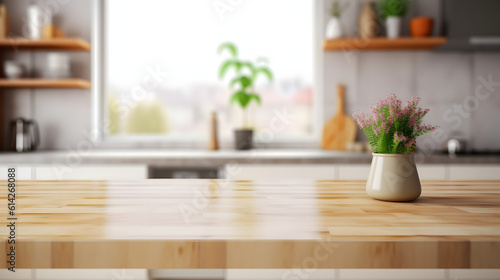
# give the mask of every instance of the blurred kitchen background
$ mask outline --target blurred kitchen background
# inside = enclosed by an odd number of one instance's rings
[[[439,126],[439,130],[419,138],[421,174],[428,164],[440,164],[444,171],[430,178],[450,178],[449,164],[500,164],[500,109],[500,58],[498,2],[490,0],[471,1],[465,0],[306,1],[263,0],[245,1],[162,1],[154,0],[56,1],[4,0],[0,20],[3,37],[0,41],[4,78],[0,79],[2,110],[1,118],[2,164],[72,165],[70,175],[87,164],[127,164],[140,166],[139,177],[159,178],[180,177],[229,177],[220,173],[231,162],[254,165],[267,164],[300,165],[295,167],[305,170],[307,164],[320,165],[311,169],[321,178],[340,178],[349,172],[331,172],[332,164],[344,170],[358,164],[363,170],[368,168],[371,157],[365,138],[359,130],[353,141],[336,150],[323,149],[322,134],[330,119],[338,112],[337,92],[341,84],[345,90],[345,112],[349,115],[369,108],[375,101],[393,93],[405,101],[416,95],[422,98],[421,106],[431,110],[424,121]],[[250,102],[245,117],[237,105],[231,105],[230,70],[223,80],[219,73],[220,66],[231,56],[227,49],[218,53],[218,47],[225,42],[233,42],[238,49],[239,58],[269,68],[273,79],[258,78],[254,86],[262,102]],[[242,129],[242,118],[253,131],[253,151],[237,151],[234,130]],[[400,28],[391,31],[386,19],[382,17],[381,4],[408,3],[403,10],[394,10],[400,19]],[[43,171],[28,172],[27,178],[42,178]],[[102,178],[84,174],[60,178]],[[311,172],[298,172],[299,177],[314,178]],[[354,172],[356,178],[363,179],[365,172]],[[251,171],[242,171],[243,177],[250,177]],[[460,155],[450,157],[448,151]]]
[[[386,20],[380,17],[377,4],[359,0],[334,1],[290,0],[253,0],[249,1],[209,0],[175,1],[153,0],[4,0],[0,9],[0,45],[2,76],[0,83],[2,153],[0,157],[0,166],[18,166],[19,179],[30,180],[86,179],[117,180],[156,178],[218,178],[264,180],[366,179],[372,157],[359,130],[355,142],[335,151],[321,149],[323,125],[337,112],[337,92],[339,83],[345,86],[345,110],[347,114],[369,109],[375,101],[393,93],[405,101],[416,95],[422,98],[421,107],[432,109],[424,121],[440,127],[438,131],[420,138],[418,166],[421,180],[448,179],[500,179],[500,0],[411,0],[402,19],[399,38],[388,39]],[[230,102],[229,78],[219,79],[219,68],[230,52],[216,53],[220,44],[228,41],[236,44],[241,58],[266,65],[272,70],[274,81],[262,79],[254,86],[262,100],[262,106],[252,101],[247,117],[254,130],[254,150],[236,151],[233,130],[239,128],[241,113]],[[155,277],[203,277],[245,279],[246,272],[201,271],[197,275],[158,271]],[[312,279],[332,279],[368,279],[373,273],[318,272]],[[456,273],[452,270],[426,271],[429,279],[451,279]],[[414,37],[409,23],[416,18],[421,18],[415,23],[424,37]],[[279,272],[266,271],[260,279],[281,279]],[[484,279],[497,279],[498,272],[484,271]],[[135,279],[146,279],[145,272],[139,272]],[[410,279],[397,272],[398,279]],[[449,156],[448,146],[457,154]],[[57,279],[49,273],[46,279]]]
[[[431,109],[426,122],[439,125],[442,132],[433,146],[425,145],[422,149],[442,150],[449,138],[457,137],[466,142],[467,151],[500,151],[500,123],[493,121],[499,119],[499,94],[496,87],[489,98],[479,102],[471,97],[482,82],[500,80],[500,56],[495,47],[485,50],[479,46],[464,50],[449,38],[446,45],[425,50],[367,50],[362,47],[346,50],[323,50],[326,28],[331,17],[332,1],[242,1],[233,7],[228,4],[200,0],[196,5],[177,1],[123,1],[109,0],[104,22],[106,29],[103,44],[104,56],[93,66],[91,56],[87,51],[69,51],[54,55],[54,50],[26,50],[2,47],[3,61],[14,61],[23,65],[25,77],[43,77],[53,60],[69,59],[71,77],[90,81],[92,71],[97,71],[105,82],[102,94],[104,117],[99,122],[110,120],[113,128],[102,128],[104,141],[94,147],[118,148],[179,147],[205,149],[209,141],[210,114],[217,110],[221,147],[233,148],[232,131],[236,124],[237,114],[229,102],[230,93],[226,82],[218,79],[218,67],[223,58],[216,51],[219,44],[231,40],[240,48],[240,55],[253,60],[260,56],[267,57],[275,77],[274,83],[262,82],[257,88],[263,100],[262,106],[251,105],[252,118],[257,140],[273,148],[319,148],[322,126],[335,113],[337,84],[342,83],[346,88],[346,110],[348,114],[369,108],[376,100],[393,93],[406,100],[415,95],[422,97],[422,105]],[[40,127],[40,151],[64,150],[78,145],[94,128],[91,124],[94,109],[90,89],[42,89],[26,84],[26,88],[2,88],[3,149],[9,146],[11,130],[9,123],[19,117],[35,120]],[[56,1],[52,4],[39,1],[51,10],[53,23],[64,31],[64,36],[92,42],[93,1]],[[402,37],[411,36],[408,23],[413,17],[426,16],[435,20],[431,36],[444,36],[458,26],[472,24],[475,13],[469,12],[461,23],[445,12],[446,1],[411,0],[403,22]],[[9,37],[26,37],[29,0],[7,1],[5,3],[10,19]],[[358,37],[358,24],[364,1],[340,1],[342,37]],[[266,129],[277,110],[292,115],[284,128],[273,131],[272,137],[266,137]],[[143,87],[151,72],[157,72],[160,83]],[[380,36],[385,36],[383,19],[378,18],[376,29],[380,29]],[[479,36],[500,34],[480,34],[492,30],[472,29]],[[447,26],[444,19],[448,16],[454,25]],[[259,15],[252,25],[247,22]],[[364,141],[359,132],[357,140]],[[464,113],[457,106],[466,107]]]

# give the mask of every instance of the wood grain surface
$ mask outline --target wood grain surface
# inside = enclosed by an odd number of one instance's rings
[[[344,38],[331,40],[327,40],[324,42],[323,49],[327,51],[334,51],[357,50],[361,51],[364,50],[428,50],[433,49],[445,44],[447,42],[447,38],[443,37],[425,37],[421,38],[411,37],[405,37],[390,39],[383,37],[376,38],[371,38],[367,39],[357,38]]]
[[[80,38],[56,38],[50,39],[32,40],[24,38],[18,37],[13,38],[4,38],[0,39],[0,48],[5,49],[10,49],[14,51],[18,49],[45,50],[65,50],[86,51],[90,51],[91,47],[90,43]]]
[[[91,83],[83,79],[75,78],[57,80],[45,79],[36,79],[24,78],[22,79],[0,79],[0,88],[37,88],[70,89],[91,89]]]
[[[270,183],[263,182],[212,180],[148,180],[137,182],[74,181],[26,181],[17,183],[17,233],[16,252],[18,268],[288,268],[296,267],[311,268],[500,268],[500,181],[430,181],[422,183],[423,191],[421,198],[411,203],[393,203],[374,200],[365,195],[365,181],[312,181],[296,182],[283,180]],[[3,188],[0,199],[0,218],[4,224],[0,229],[1,246],[0,253],[5,258],[8,249],[7,238],[7,189]],[[3,269],[7,264],[3,260],[0,265]]]

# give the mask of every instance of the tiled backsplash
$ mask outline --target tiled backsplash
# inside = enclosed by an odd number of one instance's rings
[[[432,110],[425,119],[428,123],[440,126],[442,137],[436,141],[436,149],[441,149],[445,139],[456,133],[465,137],[470,148],[477,150],[500,150],[500,91],[500,54],[496,53],[434,52],[422,51],[416,52],[400,51],[402,52],[360,52],[349,57],[351,61],[347,60],[344,53],[340,52],[325,53],[325,119],[329,118],[334,113],[336,100],[335,88],[337,83],[344,83],[346,87],[346,105],[349,113],[360,110],[366,110],[377,100],[393,93],[404,99],[408,99],[414,95],[422,97],[421,105]],[[493,83],[492,93],[484,85],[480,87],[480,95],[476,97],[475,93],[476,89],[489,79],[499,84]],[[433,135],[426,135],[421,139],[430,139]],[[489,93],[489,97],[482,100],[482,96]]]

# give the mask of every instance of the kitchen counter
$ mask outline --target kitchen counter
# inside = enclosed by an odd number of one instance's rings
[[[246,151],[224,150],[217,151],[197,150],[94,150],[90,152],[64,151],[44,151],[21,154],[13,153],[0,153],[0,164],[47,164],[73,162],[92,164],[135,164],[140,163],[152,166],[173,166],[177,167],[188,166],[222,166],[229,163],[252,164],[365,164],[371,163],[371,153],[355,153],[335,151],[326,151],[318,149],[296,150],[277,149],[271,150],[261,150]],[[500,155],[461,155],[456,157],[440,154],[434,154],[428,155],[418,154],[417,162],[424,164],[500,164]]]
[[[294,267],[319,268],[500,268],[500,181],[424,181],[422,197],[412,203],[395,203],[373,200],[364,193],[365,183],[361,181],[310,181],[291,183],[255,183],[251,181],[195,180],[145,180],[136,182],[104,181],[40,181],[24,182],[18,186],[16,222],[17,268],[290,268]],[[8,227],[0,227],[1,241],[0,254],[6,258]],[[0,208],[8,210],[6,192],[2,192]],[[7,221],[7,211],[0,211],[0,219]],[[3,260],[0,265],[3,269],[8,264]]]

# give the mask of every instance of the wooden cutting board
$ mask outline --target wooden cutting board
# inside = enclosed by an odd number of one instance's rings
[[[354,142],[356,137],[357,126],[354,120],[349,116],[345,115],[344,110],[344,92],[345,90],[344,85],[340,84],[338,85],[337,100],[337,110],[334,116],[324,125],[322,139],[322,148],[328,150],[345,150],[348,143]]]

